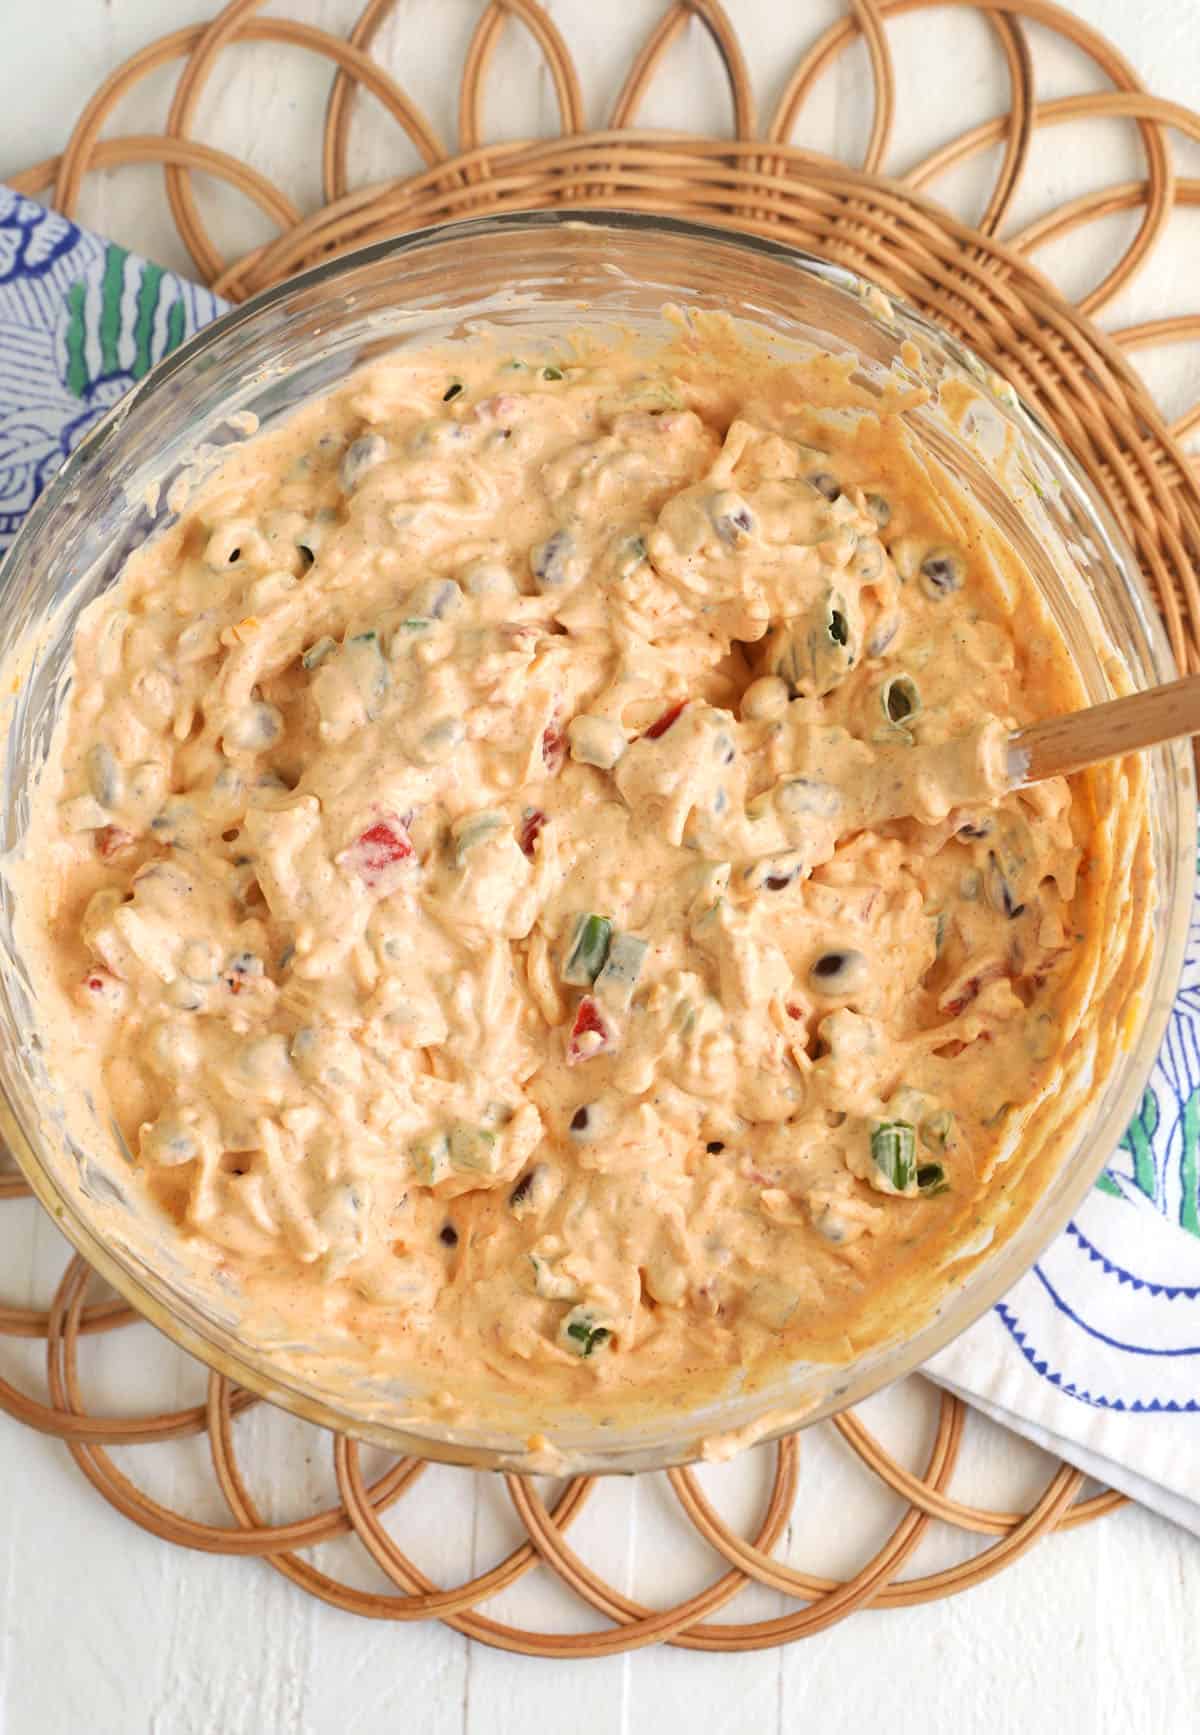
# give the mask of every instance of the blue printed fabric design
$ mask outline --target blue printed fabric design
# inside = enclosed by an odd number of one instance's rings
[[[31,200],[0,186],[0,553],[9,545],[32,501],[89,427],[164,355],[223,310],[224,304],[210,293],[84,230]]]
[[[1098,1185],[1111,1195],[1137,1202],[1148,1201],[1165,1219],[1200,1237],[1200,1176],[1198,1172],[1198,1145],[1200,1141],[1200,890],[1198,886],[1181,981],[1163,1045],[1139,1109]]]
[[[1180,988],[1168,1024],[1167,1035],[1138,1110],[1092,1197],[1034,1269],[994,1311],[1028,1365],[1063,1394],[1091,1407],[1130,1414],[1200,1413],[1200,1198],[1198,1194],[1197,1149],[1200,1136],[1200,890],[1198,886]]]

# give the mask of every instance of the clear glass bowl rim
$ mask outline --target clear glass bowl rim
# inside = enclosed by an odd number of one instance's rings
[[[215,342],[290,301],[336,285],[357,270],[458,241],[476,244],[491,235],[549,231],[566,226],[670,236],[747,255],[768,256],[837,289],[862,294],[875,286],[849,269],[785,242],[719,226],[632,211],[559,208],[476,218],[422,228],[333,258],[278,284],[214,320],[149,371],[90,430],[34,503],[4,560],[12,569],[75,484],[97,448],[149,397],[165,389],[178,374],[199,364]],[[374,1441],[400,1453],[478,1468],[529,1469],[522,1456],[444,1439],[341,1409],[312,1387],[280,1376],[263,1356],[241,1353],[233,1342],[217,1343],[204,1329],[162,1303],[95,1231],[52,1177],[7,1095],[0,1089],[0,1130],[35,1196],[78,1251],[145,1318],[181,1347],[238,1385],[318,1425]],[[1174,899],[1164,913],[1155,967],[1157,993],[1149,998],[1136,1045],[1124,1058],[1121,1088],[1087,1158],[1074,1153],[1070,1183],[1059,1187],[1053,1210],[1038,1215],[1036,1243],[1014,1271],[999,1257],[993,1270],[973,1276],[966,1308],[951,1305],[913,1336],[888,1347],[877,1370],[843,1397],[834,1398],[805,1414],[803,1426],[810,1425],[914,1370],[966,1329],[1009,1290],[1065,1225],[1111,1156],[1140,1096],[1161,1045],[1184,958],[1195,865],[1194,839],[1184,826],[1175,840]],[[1167,680],[1176,670],[1164,628],[1135,556],[1096,486],[1035,412],[1017,396],[1004,406],[1055,473],[1114,569],[1120,573],[1144,639],[1143,650]],[[591,1473],[662,1468],[695,1460],[697,1453],[695,1424],[682,1415],[674,1444],[630,1453],[616,1429],[609,1447],[584,1454],[569,1467]],[[898,323],[937,345],[980,382],[992,373],[969,346],[895,296],[887,295]],[[1194,813],[1196,796],[1192,755],[1183,747],[1171,754],[1183,809]],[[766,1441],[798,1425],[794,1420],[755,1433]]]

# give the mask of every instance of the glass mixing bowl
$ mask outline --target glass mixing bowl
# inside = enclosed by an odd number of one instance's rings
[[[476,221],[409,235],[316,268],[220,320],[155,369],[86,438],[33,509],[6,562],[0,657],[11,676],[0,792],[1,850],[20,849],[31,797],[69,681],[71,632],[80,610],[117,576],[131,551],[171,520],[171,478],[247,435],[246,411],[268,426],[363,363],[397,346],[463,333],[483,321],[520,332],[525,343],[617,321],[646,335],[664,329],[662,308],[717,310],[754,323],[776,347],[802,340],[857,353],[864,381],[894,368],[942,394],[907,416],[913,436],[966,488],[1030,568],[1070,648],[1090,703],[1173,676],[1170,652],[1138,567],[1099,498],[1068,456],[966,349],[842,269],[774,243],[659,218],[619,214],[582,218],[556,212]],[[529,1435],[541,1431],[575,1469],[632,1471],[689,1460],[705,1437],[762,1437],[850,1404],[923,1362],[1008,1289],[1065,1223],[1119,1141],[1157,1053],[1181,965],[1192,886],[1196,802],[1190,754],[1179,744],[1107,773],[1107,800],[1130,815],[1124,848],[1152,858],[1152,909],[1108,912],[1114,931],[1125,922],[1129,946],[1112,960],[1116,986],[1109,1010],[1125,1034],[1114,1061],[1082,1048],[1070,1091],[1068,1130],[1045,1144],[1037,1197],[959,1265],[929,1273],[932,1302],[922,1329],[840,1366],[790,1364],[755,1390],[736,1387],[700,1409],[647,1412],[608,1426],[585,1417],[538,1418],[513,1399],[471,1425],[414,1421],[407,1389],[363,1376],[330,1385],[329,1369],[291,1345],[286,1366],[246,1328],[229,1293],[196,1288],[128,1185],[127,1162],[103,1136],[80,1143],[64,1125],[61,1091],[37,1035],[30,979],[14,938],[12,889],[0,883],[0,1125],[35,1193],[91,1264],[167,1335],[235,1381],[308,1418],[420,1456],[493,1467],[530,1468]]]

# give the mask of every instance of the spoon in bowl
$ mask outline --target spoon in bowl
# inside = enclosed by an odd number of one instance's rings
[[[934,823],[956,807],[989,803],[1007,792],[1182,737],[1200,734],[1200,675],[1190,677],[1029,725],[1009,734],[997,718],[987,719],[963,735],[942,742],[883,748],[855,791],[854,813],[842,830],[910,815]]]
[[[1016,788],[1054,776],[1067,775],[1112,758],[1119,757],[1179,738],[1200,734],[1200,676],[1189,676],[1166,684],[1026,726],[1008,737],[1007,764],[1011,787]]]

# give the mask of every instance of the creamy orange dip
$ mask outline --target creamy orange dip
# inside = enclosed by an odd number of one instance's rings
[[[890,1302],[978,1220],[1009,1118],[1047,1091],[1087,980],[1090,810],[1086,780],[1005,792],[1004,738],[1011,727],[1081,702],[1076,676],[1029,578],[937,487],[904,438],[899,403],[861,392],[830,357],[787,366],[682,339],[654,356],[592,345],[545,360],[482,341],[396,355],[241,449],[83,618],[74,647],[74,681],[27,843],[26,930],[42,960],[44,1037],[51,1064],[86,1073],[178,1246],[294,1340],[339,1343],[461,1394],[495,1388],[582,1407],[653,1398],[779,1358],[840,1358],[893,1329]]]

